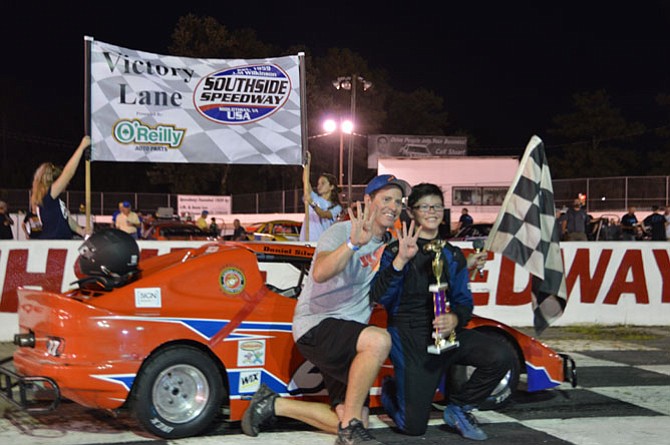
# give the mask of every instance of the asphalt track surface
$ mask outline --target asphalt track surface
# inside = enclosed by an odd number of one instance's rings
[[[577,363],[579,383],[575,389],[566,383],[555,389],[538,393],[517,392],[509,406],[499,411],[483,411],[475,414],[490,438],[484,443],[495,445],[514,443],[556,445],[560,444],[599,445],[661,444],[670,442],[670,327],[638,328],[654,337],[649,339],[587,338],[560,328],[550,328],[541,339],[556,350],[571,354]],[[122,414],[116,418],[106,412],[87,409],[66,401],[54,412],[34,417],[0,402],[0,443],[8,445],[35,444],[55,445],[114,444],[199,444],[208,445],[269,444],[314,445],[334,443],[334,436],[319,432],[294,421],[282,419],[270,429],[264,431],[256,438],[243,436],[237,424],[223,424],[208,436],[168,441],[146,434],[130,416]],[[387,444],[473,444],[443,425],[440,411],[435,410],[427,433],[421,437],[410,437],[397,433],[388,417],[381,411],[373,413],[371,420],[373,432],[377,439]],[[4,357],[11,345],[1,344],[0,351]]]

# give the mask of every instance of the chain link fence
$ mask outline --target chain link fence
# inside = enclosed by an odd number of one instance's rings
[[[591,178],[554,180],[553,185],[557,209],[571,204],[580,193],[587,195],[586,207],[588,212],[596,212],[619,211],[633,205],[642,210],[650,209],[652,205],[665,206],[670,205],[670,176]],[[295,189],[249,194],[232,194],[232,214],[271,213],[296,213],[305,212],[302,200],[302,189]],[[110,215],[118,208],[118,202],[130,201],[133,208],[145,213],[155,212],[159,207],[170,207],[177,211],[177,194],[102,192],[91,192],[91,214]],[[0,200],[7,202],[10,212],[25,211],[29,208],[30,189],[0,189]],[[84,213],[85,195],[84,191],[66,191],[61,197],[72,214]],[[353,185],[351,200],[362,200],[364,192],[365,185]],[[344,193],[341,197],[343,204],[350,201]]]

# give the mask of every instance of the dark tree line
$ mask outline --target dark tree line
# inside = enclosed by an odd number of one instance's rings
[[[478,145],[476,123],[470,128],[458,128],[453,125],[442,98],[432,91],[422,88],[412,91],[401,91],[393,87],[393,79],[387,68],[373,67],[359,54],[345,48],[332,48],[324,54],[312,54],[305,45],[283,48],[260,41],[253,29],[231,30],[214,18],[189,15],[180,18],[173,32],[168,52],[179,56],[213,58],[258,58],[306,52],[308,135],[322,134],[321,123],[325,115],[348,115],[351,105],[350,92],[333,89],[332,82],[335,77],[357,74],[374,83],[373,89],[357,94],[356,133],[363,135],[375,133],[453,135],[468,135],[470,155],[520,155],[524,147],[515,152],[495,150]],[[543,138],[547,144],[553,178],[606,176],[670,174],[670,126],[663,123],[649,124],[628,121],[624,111],[615,107],[605,90],[578,93],[574,94],[571,112],[556,116]],[[194,194],[232,194],[301,187],[301,166],[101,163],[91,163],[93,191],[133,191]],[[35,119],[29,104],[21,103],[19,89],[6,85],[2,88],[0,140],[2,147],[2,188],[29,188],[34,169],[41,161],[66,162],[80,137],[74,125],[55,109],[47,116],[49,127],[63,129],[56,134],[34,134],[27,124],[27,119]],[[339,137],[332,135],[309,140],[314,171],[337,172]],[[353,183],[364,183],[375,173],[367,167],[366,137],[355,136]],[[659,111],[667,113],[670,103],[670,95],[658,94]],[[78,173],[71,185],[72,190],[83,189],[84,173]],[[79,97],[65,99],[75,105]]]

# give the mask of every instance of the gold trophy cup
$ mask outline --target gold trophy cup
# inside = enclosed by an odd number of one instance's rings
[[[442,250],[446,243],[444,240],[434,240],[423,246],[424,251],[430,253],[434,254],[432,265],[433,273],[436,278],[436,284],[429,285],[429,290],[433,295],[434,314],[436,318],[445,313],[449,312],[449,303],[446,297],[447,283],[441,283],[441,278],[444,265],[444,260],[442,256]],[[432,354],[439,354],[443,351],[451,349],[459,346],[459,342],[456,340],[456,336],[453,330],[446,339],[437,327],[435,330],[432,334],[434,340],[434,344],[427,347],[427,351]]]

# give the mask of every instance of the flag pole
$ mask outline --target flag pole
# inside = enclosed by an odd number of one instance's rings
[[[92,37],[86,36],[84,38],[85,47],[84,56],[84,126],[85,134],[90,136],[91,128],[90,86],[91,75],[90,70]],[[85,160],[85,213],[86,217],[85,221],[85,234],[92,234],[91,215],[91,177],[90,160],[93,141],[90,146],[86,149],[84,154]]]
[[[300,85],[300,98],[301,120],[302,163],[303,168],[309,168],[306,162],[307,157],[308,143],[307,110],[306,87],[306,77],[305,56],[304,52],[298,52],[299,63]],[[305,215],[304,222],[304,226],[305,240],[309,241],[309,206],[304,202],[304,211]]]

